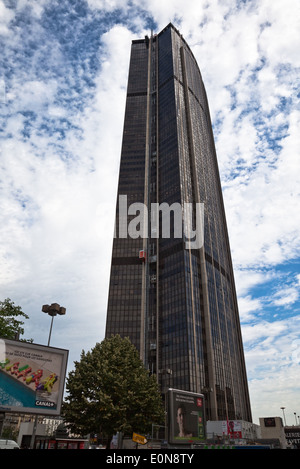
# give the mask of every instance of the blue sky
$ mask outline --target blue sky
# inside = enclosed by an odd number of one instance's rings
[[[179,29],[190,46],[199,64],[207,92],[214,130],[236,280],[253,416],[257,424],[259,417],[283,415],[280,407],[284,406],[288,425],[295,423],[294,412],[300,416],[300,320],[299,309],[300,287],[300,210],[300,133],[299,80],[300,58],[300,8],[298,0],[220,1],[171,0],[147,2],[143,0],[86,0],[66,1],[0,0],[0,39],[1,43],[0,102],[0,300],[9,297],[31,317],[26,323],[24,338],[32,337],[36,343],[47,343],[51,318],[41,312],[42,305],[57,302],[67,308],[67,316],[55,318],[51,345],[70,349],[69,369],[82,351],[91,349],[104,335],[116,195],[131,41],[162,29],[171,21]]]

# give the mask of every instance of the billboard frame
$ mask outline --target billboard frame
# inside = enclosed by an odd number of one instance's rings
[[[9,403],[0,400],[0,412],[5,412],[24,413],[42,415],[56,416],[60,415],[63,398],[69,350],[37,344],[8,339],[0,337],[0,390],[1,385],[10,400]],[[26,400],[22,401],[22,397],[26,395],[30,405]],[[20,400],[16,399],[13,394],[17,392]]]
[[[168,442],[173,445],[202,444],[206,438],[206,429],[205,408],[204,395],[200,393],[196,393],[187,391],[170,388],[168,391]],[[187,431],[184,436],[180,436],[178,420],[180,418],[186,418]],[[184,409],[182,413],[179,409]],[[180,411],[181,413],[181,417],[179,417]]]

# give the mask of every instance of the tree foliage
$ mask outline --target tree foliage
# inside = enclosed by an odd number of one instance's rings
[[[99,342],[89,353],[82,352],[80,362],[75,362],[75,369],[69,373],[66,385],[68,396],[63,406],[63,414],[69,427],[73,432],[83,434],[103,432],[106,436],[110,437],[119,431],[131,436],[132,432],[143,433],[150,432],[152,423],[163,424],[164,414],[162,400],[155,377],[148,373],[138,355],[137,351],[128,338],[124,339],[117,335]]]
[[[8,339],[14,339],[20,335],[24,334],[23,321],[19,319],[21,317],[29,320],[29,316],[23,312],[20,306],[16,306],[10,298],[6,298],[5,300],[0,302],[0,337]]]

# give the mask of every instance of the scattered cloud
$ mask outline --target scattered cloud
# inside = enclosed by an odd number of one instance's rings
[[[294,281],[293,281],[291,285],[286,285],[278,291],[275,293],[273,303],[276,306],[281,306],[288,307],[294,304],[299,300],[300,292],[300,274],[297,274]]]

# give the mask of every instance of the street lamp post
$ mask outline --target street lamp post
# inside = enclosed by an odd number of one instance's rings
[[[51,322],[49,335],[48,342],[48,346],[49,348],[51,336],[53,323],[54,316],[58,315],[57,314],[61,315],[66,314],[66,308],[65,308],[57,303],[53,303],[49,306],[50,305],[43,305],[42,308],[43,313],[48,313],[51,318]],[[38,421],[38,415],[36,415],[34,420],[33,427],[32,436],[31,434],[30,448],[33,449],[35,440],[36,432]]]
[[[284,411],[285,407],[281,407],[281,409],[283,412],[284,422],[284,426],[286,426],[285,414]]]
[[[50,344],[52,329],[54,316],[58,315],[56,314],[62,315],[66,314],[66,308],[62,307],[58,304],[57,303],[53,303],[49,306],[50,305],[43,305],[42,307],[42,311],[48,314],[52,317],[51,322],[49,335],[48,342],[48,347]],[[38,421],[38,415],[36,415],[35,418],[33,428],[33,432],[31,438],[30,444],[30,448],[33,449],[34,447],[35,440]]]
[[[49,336],[48,341],[48,345],[49,347],[51,337],[53,322],[54,317],[58,314],[61,315],[67,314],[66,313],[66,308],[62,307],[58,304],[57,303],[53,303],[49,306],[50,305],[43,305],[42,307],[42,311],[48,314],[52,317],[51,322]]]

